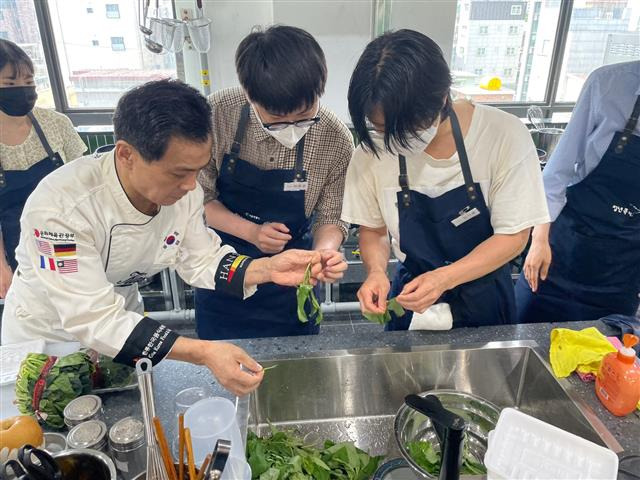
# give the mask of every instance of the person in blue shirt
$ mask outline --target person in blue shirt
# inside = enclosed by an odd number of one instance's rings
[[[543,175],[551,223],[534,227],[531,247],[516,286],[517,320],[521,323],[596,319],[613,313],[635,315],[640,302],[640,131],[640,60],[601,67],[593,72],[586,81],[566,130],[545,169]]]

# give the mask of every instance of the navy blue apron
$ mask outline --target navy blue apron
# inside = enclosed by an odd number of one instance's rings
[[[29,111],[27,115],[31,121],[40,141],[46,152],[47,156],[26,170],[4,170],[0,164],[0,222],[6,257],[11,268],[15,271],[17,264],[15,257],[15,250],[20,240],[20,218],[27,199],[37,185],[44,177],[64,163],[58,152],[54,153],[33,113]]]
[[[277,222],[285,224],[289,228],[292,238],[284,248],[308,249],[312,248],[311,221],[305,214],[305,190],[284,191],[285,184],[291,182],[307,182],[303,164],[304,136],[297,145],[295,169],[291,170],[263,170],[238,157],[249,119],[249,104],[243,107],[231,151],[224,155],[217,182],[218,200],[230,211],[254,223]],[[242,300],[214,290],[195,289],[195,307],[197,335],[202,339],[255,338],[269,336],[286,336],[318,333],[319,327],[312,321],[305,324],[298,321],[297,313],[296,288],[267,283],[258,286],[257,292],[249,298]],[[237,252],[256,258],[269,256],[247,241],[216,229],[223,242],[235,248]]]
[[[613,314],[635,315],[639,305],[640,279],[640,137],[632,133],[636,126],[640,115],[640,95],[636,100],[633,111],[623,131],[616,133],[597,167],[580,182],[567,188],[567,201],[558,218],[551,224],[550,239],[552,261],[547,280],[539,282],[538,292],[532,292],[523,274],[518,279],[516,290],[519,323],[590,320]]]
[[[390,292],[389,298],[397,296],[409,281],[422,274],[460,260],[481,243],[494,234],[490,221],[490,215],[479,184],[474,183],[460,127],[455,113],[452,108],[449,113],[454,137],[465,185],[433,198],[409,188],[405,156],[399,155],[400,174],[399,179],[401,190],[397,195],[397,203],[399,214],[400,250],[407,255],[405,261],[399,264]],[[509,265],[507,264],[481,278],[468,282],[444,293],[436,303],[445,302],[449,304],[452,312],[454,328],[512,323],[515,316],[515,303]],[[387,325],[386,330],[407,330],[414,312],[408,311],[398,319],[392,312],[392,321]]]

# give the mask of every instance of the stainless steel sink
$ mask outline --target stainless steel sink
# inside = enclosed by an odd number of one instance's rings
[[[289,357],[261,363],[266,367],[277,364],[277,368],[268,371],[261,386],[239,410],[240,422],[261,435],[269,431],[269,422],[276,427],[295,429],[310,442],[320,442],[329,439],[336,441],[354,441],[357,446],[373,454],[399,457],[393,434],[393,419],[406,394],[438,389],[453,389],[478,395],[500,407],[515,407],[528,414],[618,452],[623,449],[587,406],[572,396],[569,382],[557,380],[537,350],[537,343],[530,341],[515,341],[458,347],[446,345],[417,347],[405,350],[387,348],[321,352],[314,356]]]

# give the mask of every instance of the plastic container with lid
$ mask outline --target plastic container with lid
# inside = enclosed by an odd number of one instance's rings
[[[636,356],[633,346],[638,343],[638,336],[626,334],[622,337],[624,346],[617,351],[607,354],[603,359],[596,378],[596,394],[603,405],[613,414],[617,416],[624,416],[634,411],[640,399],[640,368],[636,363]]]
[[[122,477],[126,480],[132,479],[142,472],[146,470],[146,449],[145,428],[142,421],[133,417],[127,417],[120,420],[113,425],[109,431],[108,438],[109,444],[116,467],[119,471]]]
[[[73,427],[69,432],[67,436],[67,446],[71,449],[92,449],[106,452],[107,448],[107,428],[105,423],[99,420],[91,420],[81,423]]]
[[[66,405],[63,412],[65,424],[70,428],[88,420],[103,420],[102,400],[97,395],[84,395],[74,399]]]

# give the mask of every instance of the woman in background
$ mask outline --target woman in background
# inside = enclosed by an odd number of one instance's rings
[[[37,96],[34,78],[34,66],[27,54],[18,46],[12,42],[0,38],[0,225],[1,229],[0,244],[0,298],[4,298],[11,282],[16,265],[15,251],[20,235],[20,217],[26,200],[43,177],[64,163],[79,157],[87,150],[68,117],[52,110],[35,107]]]

